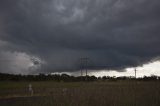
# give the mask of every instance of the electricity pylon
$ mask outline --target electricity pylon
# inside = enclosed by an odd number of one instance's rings
[[[81,58],[80,61],[81,67],[80,65],[81,69],[81,78],[83,75],[83,70],[85,70],[86,75],[86,79],[87,81],[88,69],[88,62],[89,58]]]

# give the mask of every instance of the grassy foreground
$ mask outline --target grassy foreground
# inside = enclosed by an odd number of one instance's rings
[[[102,82],[74,82],[70,83],[58,82],[47,81],[41,82],[9,82],[3,81],[1,82],[0,83],[0,106],[160,106],[160,83],[159,81],[147,82],[124,81],[108,82],[110,81]],[[34,91],[34,95],[32,96],[31,97],[28,91],[28,84],[31,83],[33,87]]]

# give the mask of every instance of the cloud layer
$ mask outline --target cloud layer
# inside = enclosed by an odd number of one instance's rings
[[[113,69],[120,70],[127,67],[131,67],[138,66],[151,61],[156,58],[160,56],[160,47],[159,49],[160,41],[160,1],[158,0],[150,1],[152,0],[134,0],[130,1],[126,0],[13,0],[15,1],[7,0],[1,0],[0,3],[0,57],[4,57],[5,52],[15,53],[28,55],[27,59],[34,57],[38,58],[37,64],[41,66],[35,71],[40,72],[45,72],[68,71],[68,72],[77,71],[80,67],[80,58],[84,57],[88,57],[89,59],[90,68],[95,69]],[[7,63],[0,59],[0,64],[6,64],[10,67],[8,63]],[[0,66],[0,70],[4,70],[4,67]],[[26,72],[21,69],[20,74]],[[12,72],[14,69],[7,69]],[[20,63],[19,67],[23,66]],[[9,58],[7,55],[5,59]],[[36,63],[31,61],[30,63]],[[15,70],[20,70],[18,68]]]

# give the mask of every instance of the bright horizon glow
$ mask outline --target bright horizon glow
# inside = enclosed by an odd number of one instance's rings
[[[160,76],[160,61],[156,61],[151,63],[145,64],[143,66],[128,68],[124,69],[124,71],[120,72],[119,72],[115,70],[106,70],[96,71],[96,70],[93,72],[89,72],[91,70],[88,70],[88,74],[88,75],[92,76],[93,75],[97,77],[110,76],[114,76],[118,77],[123,76],[128,76],[128,77],[130,76],[135,77],[135,68],[137,71],[137,75],[136,73],[137,77],[151,76],[152,75]],[[55,72],[51,74],[66,74],[76,76],[80,76],[80,73],[82,72],[79,71],[75,72]],[[83,71],[83,76],[85,75],[85,71]]]
[[[115,70],[110,70],[106,71],[108,70],[103,70],[99,72],[90,72],[89,75],[95,75],[96,77],[109,76],[117,76],[115,77],[124,76],[135,76],[135,70],[134,72],[135,68],[136,68],[137,72],[137,77],[149,76],[153,75],[160,76],[160,61],[156,61],[148,64],[144,64],[142,67],[138,67],[128,68],[124,69],[127,70],[123,72],[119,72]]]

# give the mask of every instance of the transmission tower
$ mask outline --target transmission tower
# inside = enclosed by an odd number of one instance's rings
[[[86,79],[87,81],[88,69],[88,64],[89,58],[82,58],[80,59],[81,67],[81,78],[83,75],[83,70],[85,70],[86,75]]]

